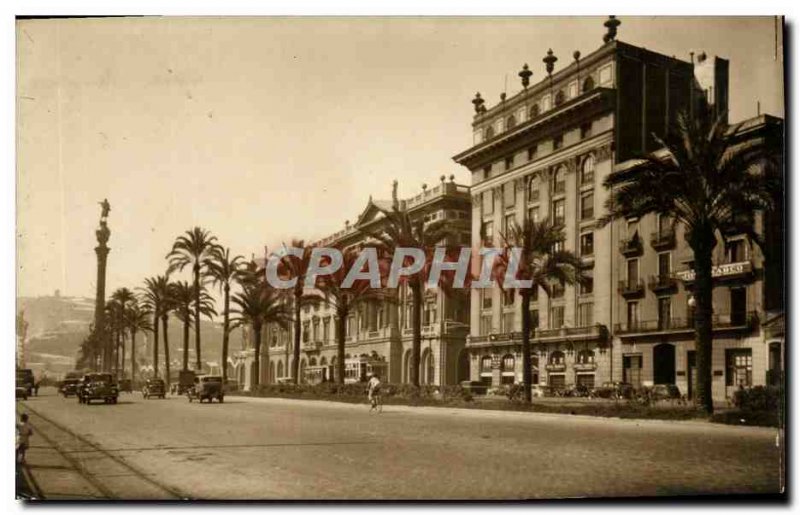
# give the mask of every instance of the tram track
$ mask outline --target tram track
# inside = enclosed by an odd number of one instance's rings
[[[101,498],[109,500],[187,500],[191,497],[176,488],[157,481],[135,466],[47,416],[23,402],[37,434],[54,449],[101,494]]]

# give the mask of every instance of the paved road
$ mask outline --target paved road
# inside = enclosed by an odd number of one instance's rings
[[[369,414],[366,405],[227,397],[224,404],[189,403],[184,397],[144,401],[139,394],[124,394],[118,405],[79,405],[75,399],[61,399],[51,390],[43,390],[43,394],[17,406],[32,411],[34,424],[40,430],[31,443],[31,469],[35,475],[37,446],[44,453],[44,436],[59,450],[59,464],[49,465],[49,478],[42,474],[36,478],[44,491],[63,468],[62,484],[74,482],[75,466],[91,481],[79,487],[94,497],[142,498],[183,496],[192,498],[265,499],[505,499],[600,496],[621,496],[747,492],[772,493],[779,491],[780,454],[775,430],[690,423],[620,420],[554,415],[432,408],[386,407],[382,415]]]

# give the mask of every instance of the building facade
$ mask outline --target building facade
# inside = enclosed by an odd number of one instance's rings
[[[727,111],[728,62],[701,54],[687,62],[615,40],[617,20],[611,19],[602,47],[583,58],[576,51],[569,65],[555,73],[556,56],[549,50],[544,58],[546,76],[531,86],[527,64],[520,73],[524,90],[488,109],[479,94],[474,98],[473,145],[453,158],[472,172],[472,246],[480,246],[483,235],[501,247],[501,236],[512,221],[549,219],[565,224],[564,247],[582,258],[591,280],[583,286],[556,287],[551,297],[537,290],[531,303],[533,383],[562,389],[571,385],[598,386],[607,381],[623,381],[638,386],[670,383],[691,396],[696,381],[691,313],[692,254],[685,242],[681,225],[652,215],[640,220],[621,220],[599,228],[597,222],[609,193],[603,184],[608,177],[635,172],[635,156],[659,150],[654,134],[663,137],[680,112],[708,106],[723,114]],[[766,256],[742,234],[717,247],[715,275],[719,279],[714,291],[715,335],[713,358],[713,396],[724,401],[740,385],[765,384],[770,370],[783,364],[783,343],[766,341],[763,323],[773,310],[782,311],[782,303],[769,300],[767,293],[780,291],[782,263],[777,255]],[[497,288],[471,291],[471,327],[467,343],[471,379],[493,385],[522,382],[520,298]],[[782,137],[782,122],[772,117],[760,117],[744,124],[735,138],[754,131],[766,137]],[[782,238],[782,221],[757,219],[757,229],[775,239]]]
[[[409,383],[412,340],[411,315],[411,294],[406,286],[398,289],[398,302],[372,301],[359,304],[346,321],[345,382],[360,381],[367,372],[377,372],[386,381],[393,383]],[[439,288],[425,288],[422,314],[422,334],[420,368],[420,383],[433,385],[452,384],[469,378],[465,344],[469,321],[469,296],[455,294],[447,295]],[[332,306],[322,302],[304,307],[301,314],[301,345],[300,382],[313,383],[334,379],[337,359],[336,326],[339,322]],[[456,184],[452,175],[449,180],[441,175],[439,184],[432,187],[423,186],[423,190],[413,197],[400,201],[400,208],[408,211],[414,219],[424,218],[425,224],[446,219],[460,236],[459,244],[470,244],[470,201],[469,187]],[[263,331],[259,382],[263,384],[288,381],[291,377],[293,336],[292,328],[285,330],[271,323]],[[345,228],[311,245],[316,246],[356,247],[366,242],[362,230],[375,231],[380,229],[383,217],[381,209],[391,209],[392,201],[370,199],[354,224],[347,222]],[[246,370],[244,387],[249,389],[253,383],[253,349],[249,348],[237,355],[241,359],[239,373]]]

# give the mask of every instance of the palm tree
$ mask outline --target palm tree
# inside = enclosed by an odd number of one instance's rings
[[[192,309],[196,297],[194,289],[187,281],[179,281],[170,284],[170,299],[173,310],[177,318],[183,322],[183,370],[188,370],[189,334],[189,330],[194,317]],[[216,314],[213,305],[213,299],[207,292],[205,287],[201,287],[201,313],[209,318]]]
[[[195,289],[195,335],[196,357],[196,369],[201,370],[201,358],[200,331],[201,309],[200,288],[201,278],[206,276],[208,260],[212,257],[212,250],[215,245],[216,237],[206,230],[199,227],[194,227],[183,235],[179,236],[173,245],[172,249],[167,256],[169,263],[167,275],[176,270],[181,270],[191,265],[193,277],[193,285]]]
[[[159,332],[159,328],[162,306],[168,301],[169,293],[169,281],[165,275],[159,275],[157,276],[145,279],[145,287],[140,290],[142,298],[142,305],[152,313],[153,317],[152,329],[154,338],[153,353],[153,361],[154,377],[158,377]]]
[[[504,251],[496,262],[494,276],[504,290],[516,289],[521,299],[523,374],[524,398],[527,403],[532,402],[531,332],[530,302],[537,288],[541,288],[550,298],[553,285],[575,284],[584,281],[582,260],[570,251],[559,249],[565,238],[563,225],[554,224],[547,218],[539,222],[526,218],[521,226],[515,222],[502,235]],[[504,284],[506,273],[512,261],[518,258],[516,280],[531,281],[530,287],[510,287]],[[518,249],[519,255],[512,254],[512,249]]]
[[[343,258],[342,266],[334,273],[320,278],[316,288],[321,292],[326,303],[333,307],[336,313],[336,340],[337,344],[336,381],[340,384],[344,383],[344,364],[346,329],[346,324],[349,316],[354,308],[361,304],[370,300],[385,300],[391,298],[383,290],[373,289],[368,280],[358,280],[348,287],[343,286],[348,272],[356,262],[359,252],[353,248],[339,249]]]
[[[274,288],[263,278],[250,277],[240,282],[242,291],[233,295],[232,300],[236,307],[233,311],[236,315],[231,321],[231,329],[244,325],[249,325],[253,331],[254,339],[254,368],[252,386],[258,386],[260,374],[260,353],[262,329],[267,323],[275,323],[284,328],[288,328],[289,323],[292,318],[292,314],[283,299],[283,292]]]
[[[380,230],[370,230],[358,229],[365,236],[378,242],[380,247],[388,254],[394,254],[398,248],[414,248],[426,250],[426,255],[430,255],[429,250],[435,246],[453,238],[454,234],[449,220],[440,220],[426,224],[422,217],[413,217],[410,212],[400,205],[397,195],[397,181],[393,182],[392,209],[377,208],[385,215]],[[411,383],[415,386],[419,386],[422,318],[421,318],[425,276],[424,271],[409,276],[405,278],[412,294],[412,322]]]
[[[119,306],[118,313],[115,314],[118,318],[117,323],[118,327],[116,328],[118,345],[117,348],[117,357],[121,363],[121,366],[117,366],[117,369],[121,368],[122,375],[124,376],[125,360],[125,342],[127,334],[127,316],[130,305],[136,301],[134,293],[125,286],[114,291],[111,296],[112,301],[116,301]],[[121,356],[119,351],[121,346]]]
[[[728,127],[722,116],[716,118],[709,110],[699,109],[693,117],[683,112],[678,118],[676,128],[663,139],[654,137],[663,149],[654,154],[642,156],[638,168],[626,176],[610,175],[603,184],[611,193],[605,205],[606,213],[599,223],[602,227],[615,219],[645,216],[652,213],[668,217],[684,226],[686,243],[692,248],[695,276],[693,295],[696,303],[694,313],[698,401],[709,414],[713,412],[711,389],[711,355],[713,334],[712,313],[712,255],[720,237],[724,242],[729,234],[745,234],[760,247],[761,239],[753,227],[756,212],[773,209],[779,184],[769,173],[773,159],[781,157],[756,141],[735,140],[732,136],[738,132],[739,126]]]
[[[112,298],[105,304],[105,315],[103,321],[105,325],[105,334],[107,338],[104,362],[104,371],[118,373],[119,369],[120,346],[122,341],[122,335],[124,331],[124,309],[121,303],[117,300]]]
[[[231,257],[230,249],[217,245],[212,250],[212,256],[207,262],[207,267],[212,283],[220,288],[223,293],[223,336],[221,361],[223,384],[227,381],[227,364],[229,348],[230,317],[230,293],[231,285],[236,282],[242,273],[242,267],[245,257],[238,255]]]
[[[135,376],[137,368],[136,357],[136,336],[139,331],[143,331],[152,330],[152,326],[149,319],[151,313],[137,302],[133,302],[127,312],[127,325],[131,338],[131,382],[135,384]]]
[[[279,263],[279,274],[285,278],[296,278],[296,283],[290,291],[293,314],[293,336],[294,344],[293,349],[292,380],[296,385],[299,381],[301,330],[301,309],[320,300],[318,295],[306,292],[304,285],[306,276],[310,265],[310,261],[313,248],[305,245],[304,240],[292,240],[291,247],[302,249],[301,256],[290,255],[282,257]]]

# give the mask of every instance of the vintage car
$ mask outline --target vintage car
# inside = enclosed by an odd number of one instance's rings
[[[157,378],[151,378],[153,379],[148,379],[142,389],[142,393],[145,400],[152,397],[156,397],[164,399],[166,395],[166,386],[164,380]]]
[[[194,370],[181,370],[178,374],[178,380],[170,385],[170,393],[177,395],[182,395],[188,392],[192,388],[194,387],[195,380],[197,376]]]
[[[77,395],[77,389],[81,383],[79,379],[73,378],[69,378],[62,381],[59,387],[58,392],[66,398],[72,395]]]
[[[224,395],[222,377],[220,376],[205,375],[196,377],[194,383],[193,387],[187,390],[187,396],[190,402],[197,398],[201,403],[204,399],[213,402],[214,397],[220,402],[224,402]]]
[[[79,403],[88,404],[93,400],[102,400],[106,403],[116,404],[117,402],[119,393],[117,384],[112,374],[108,373],[91,373],[85,375],[78,389],[78,397]]]
[[[17,387],[21,387],[25,388],[26,392],[26,396],[31,396],[33,392],[35,381],[33,373],[31,369],[16,369],[16,383]]]
[[[27,400],[28,396],[28,390],[26,386],[24,385],[17,384],[15,390],[15,398],[20,398],[24,400]]]

